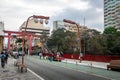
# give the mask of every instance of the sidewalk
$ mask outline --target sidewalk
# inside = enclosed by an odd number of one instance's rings
[[[107,65],[110,63],[101,62],[89,61],[84,61],[86,60],[81,61],[81,64],[79,60],[71,59],[65,59],[63,60],[62,61],[62,62],[71,63],[75,64],[84,65],[92,67],[100,68],[107,69]]]
[[[4,70],[3,67],[2,69],[0,65],[0,80],[40,80],[40,79],[28,70],[27,72],[22,72],[24,73],[19,72],[17,67],[14,66],[14,59],[10,58],[8,60],[8,64],[6,64]]]

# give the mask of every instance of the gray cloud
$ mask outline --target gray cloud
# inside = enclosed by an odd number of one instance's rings
[[[103,0],[86,0],[89,1],[92,6],[95,7],[99,8],[103,8]]]
[[[102,12],[97,12],[96,8],[91,8],[87,10],[79,10],[72,8],[67,8],[65,9],[60,13],[55,15],[57,16],[51,16],[53,17],[52,20],[59,20],[57,19],[61,20],[66,19],[72,20],[78,22],[82,25],[84,25],[84,17],[86,20],[86,26],[90,27],[88,28],[93,28],[100,29],[102,32],[104,27],[103,26],[103,12],[101,11]]]
[[[104,29],[103,16],[103,0],[81,0],[84,1],[89,1],[89,4],[92,6],[86,10],[79,10],[74,8],[70,8],[69,6],[69,8],[65,8],[61,13],[56,13],[56,15],[52,16],[52,20],[54,21],[55,20],[59,20],[68,19],[78,22],[82,25],[84,25],[84,18],[86,19],[86,24],[85,25],[89,27],[89,28],[93,28],[98,29],[101,31],[105,30]],[[97,11],[97,9],[101,9],[102,11]]]
[[[23,22],[30,16],[37,13],[37,14],[41,14],[41,10],[39,9],[43,9],[44,12],[44,7],[39,7],[39,5],[43,5],[48,6],[49,9],[49,6],[58,7],[62,7],[62,9],[58,10],[56,10],[54,15],[51,16],[50,22],[50,26],[52,26],[52,21],[57,20],[69,19],[74,21],[78,22],[83,25],[83,20],[85,16],[86,20],[86,25],[92,28],[98,28],[102,30],[103,30],[103,11],[97,12],[96,10],[97,8],[102,9],[103,7],[103,0],[81,0],[85,2],[85,1],[89,2],[90,8],[84,10],[80,10],[72,7],[68,7],[69,5],[70,4],[65,4],[63,3],[59,0],[21,0],[20,4],[18,6],[16,1],[15,3],[9,2],[11,3],[4,1],[6,0],[2,0],[0,4],[0,8],[1,14],[0,12],[0,17],[5,18],[4,20],[5,20],[6,29],[11,29],[11,25],[12,26],[17,26],[17,29],[18,29],[20,25],[22,25]],[[31,10],[31,6],[36,8],[32,8]],[[46,11],[45,13],[50,13]],[[37,8],[36,6],[37,4]],[[47,9],[46,7],[45,9]],[[16,28],[16,27],[13,27],[15,28]]]
[[[59,1],[60,0],[24,0],[24,3],[29,5],[34,4],[39,5],[43,4],[41,5],[46,5],[47,7],[46,3],[47,4],[53,5],[54,3],[54,6],[60,4]]]

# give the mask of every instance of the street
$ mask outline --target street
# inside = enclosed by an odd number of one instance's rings
[[[104,78],[89,74],[81,72],[76,70],[68,69],[67,67],[65,68],[66,67],[61,67],[54,65],[49,62],[45,62],[41,60],[34,59],[30,57],[26,57],[25,60],[26,65],[27,63],[28,68],[35,72],[37,74],[44,78],[46,80],[110,80],[105,78]]]

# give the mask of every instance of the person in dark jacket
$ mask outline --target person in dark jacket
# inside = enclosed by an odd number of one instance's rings
[[[5,62],[7,65],[8,58],[9,56],[6,50],[4,54],[5,54]]]
[[[50,55],[50,62],[54,61],[53,60],[53,55],[52,51],[49,51]]]
[[[1,61],[1,67],[4,68],[5,66],[5,57],[6,57],[3,51],[2,51],[0,55]]]

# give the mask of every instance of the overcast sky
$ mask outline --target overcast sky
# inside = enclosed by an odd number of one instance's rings
[[[29,16],[35,15],[39,15],[48,16],[50,17],[49,24],[46,26],[52,27],[53,21],[58,20],[68,19],[71,20],[75,21],[81,24],[82,26],[84,23],[84,16],[85,18],[85,25],[89,27],[89,28],[96,29],[100,31],[103,31],[104,27],[103,22],[104,19],[103,14],[103,0],[0,0],[0,21],[4,21],[5,26],[5,30],[10,30],[14,31],[18,30],[20,26],[21,26],[24,21],[26,21]]]

